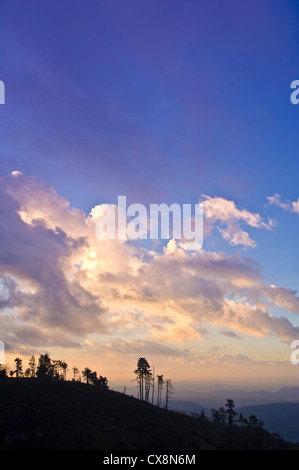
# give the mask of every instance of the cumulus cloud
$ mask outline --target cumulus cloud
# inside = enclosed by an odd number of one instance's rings
[[[99,297],[94,297],[74,279],[68,279],[64,264],[76,251],[80,251],[86,244],[84,237],[76,235],[76,231],[64,231],[65,225],[69,223],[66,219],[70,212],[62,203],[64,201],[56,196],[52,189],[42,185],[33,178],[14,174],[1,180],[0,191],[1,200],[0,215],[2,229],[0,235],[0,270],[3,288],[5,293],[2,297],[2,303],[6,302],[6,307],[14,308],[18,315],[18,321],[30,323],[51,329],[59,328],[63,331],[70,331],[81,335],[96,328],[106,329],[100,318],[102,311],[101,303]],[[52,217],[48,218],[49,212],[53,214],[57,208],[55,224]],[[59,223],[59,218],[64,216],[65,220],[64,224]]]
[[[172,239],[162,253],[114,240],[99,240],[96,236],[97,211],[92,208],[90,215],[70,206],[69,202],[57,194],[53,188],[34,178],[16,172],[0,179],[0,221],[2,229],[0,233],[0,314],[1,332],[11,346],[20,344],[73,346],[83,344],[90,335],[98,334],[125,337],[131,341],[142,334],[143,342],[119,343],[117,347],[124,351],[137,351],[139,347],[171,355],[179,354],[176,349],[172,350],[164,342],[181,342],[187,339],[203,339],[207,333],[206,326],[229,329],[231,335],[267,336],[274,334],[286,342],[298,337],[299,330],[287,318],[274,316],[271,311],[275,306],[299,314],[299,300],[295,291],[277,286],[270,286],[263,283],[259,267],[253,259],[201,250],[197,253],[188,252]],[[233,201],[205,196],[205,212],[209,223],[222,222],[228,227],[233,223],[235,228],[243,222],[252,227],[269,229],[272,225],[263,221],[259,215],[237,209]],[[234,244],[232,236],[229,241]]]

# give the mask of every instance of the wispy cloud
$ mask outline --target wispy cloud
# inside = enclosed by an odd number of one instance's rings
[[[272,196],[268,196],[267,198],[268,202],[269,205],[273,205],[274,206],[279,207],[287,211],[299,214],[299,197],[296,201],[284,200],[283,202],[281,194],[276,193]]]
[[[206,233],[210,231],[216,225],[223,239],[227,241],[232,245],[240,245],[253,248],[256,246],[256,242],[249,236],[248,232],[241,228],[241,225],[243,225],[257,229],[264,229],[271,230],[275,224],[271,218],[267,222],[257,213],[253,213],[245,209],[239,209],[236,205],[234,201],[226,199],[222,197],[213,197],[205,195],[202,195],[200,199],[203,206],[205,218],[206,229]]]

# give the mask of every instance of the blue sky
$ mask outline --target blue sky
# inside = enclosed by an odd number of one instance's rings
[[[219,194],[237,199],[243,206],[250,199],[252,209],[261,205],[268,194],[278,192],[296,198],[296,164],[298,110],[290,104],[290,84],[297,72],[298,40],[296,33],[297,12],[293,2],[242,2],[238,7],[235,2],[163,2],[91,2],[87,4],[63,1],[60,8],[53,3],[46,6],[37,1],[19,2],[17,9],[4,0],[1,4],[2,77],[7,89],[6,119],[1,131],[3,173],[16,168],[42,177],[75,203],[88,210],[91,202],[101,197],[112,197],[121,190],[132,194],[132,198],[152,198],[158,191],[168,200],[197,198],[198,193]],[[88,192],[80,191],[80,198],[72,183],[75,179]],[[20,139],[11,139],[11,132],[17,132]]]
[[[30,176],[41,183],[36,189],[36,198],[50,186],[74,208],[81,210],[87,216],[93,207],[102,203],[116,203],[118,195],[126,194],[129,203],[138,202],[146,205],[159,202],[195,204],[203,194],[213,198],[213,202],[233,201],[237,208],[259,215],[266,224],[269,217],[277,221],[276,227],[270,230],[246,225],[246,232],[257,243],[255,247],[229,243],[219,235],[220,218],[204,241],[204,249],[257,262],[264,283],[297,291],[299,278],[298,227],[299,213],[276,203],[269,206],[268,197],[279,194],[282,202],[296,202],[298,198],[299,107],[290,103],[290,83],[299,77],[298,65],[299,47],[299,9],[295,1],[209,1],[181,0],[149,1],[126,0],[74,2],[69,0],[42,2],[35,0],[9,2],[2,0],[0,4],[0,78],[6,86],[6,104],[0,107],[0,176],[5,179],[14,170],[24,174],[23,186],[18,184],[18,205],[33,191]],[[289,312],[281,305],[275,314],[285,316],[297,327],[297,312]],[[16,277],[17,273],[4,260],[2,274]],[[227,346],[231,354],[235,346]]]

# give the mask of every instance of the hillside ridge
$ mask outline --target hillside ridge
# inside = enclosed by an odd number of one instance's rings
[[[261,428],[233,426],[227,426],[210,422],[200,416],[191,417],[181,413],[163,409],[119,392],[99,388],[79,382],[18,378],[0,380],[0,398],[2,406],[2,418],[0,424],[0,449],[42,449],[65,450],[70,449],[93,450],[149,450],[153,449],[172,450],[263,449],[291,450],[299,448],[295,444],[285,441]]]

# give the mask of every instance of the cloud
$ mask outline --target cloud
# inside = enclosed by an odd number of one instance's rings
[[[1,198],[0,213],[0,218],[3,229],[0,234],[0,272],[2,276],[2,283],[5,294],[2,298],[3,306],[14,308],[18,313],[17,317],[19,322],[33,323],[41,328],[55,329],[59,328],[66,331],[65,338],[69,332],[81,335],[96,328],[106,330],[100,319],[102,311],[100,299],[94,297],[74,280],[70,282],[64,270],[64,264],[76,251],[80,251],[86,244],[83,236],[78,237],[75,230],[70,237],[61,227],[69,223],[67,216],[72,217],[72,213],[61,202],[66,202],[56,196],[52,189],[42,185],[33,178],[15,174],[5,179],[1,178],[0,191]],[[66,218],[64,224],[60,224],[58,220],[62,215]],[[50,215],[56,211],[56,220],[54,224]]]
[[[286,317],[277,317],[270,313],[268,306],[258,305],[251,305],[248,300],[239,301],[226,299],[222,324],[232,329],[245,335],[250,335],[258,337],[266,337],[270,335],[277,335],[283,342],[290,343],[292,339],[297,338],[299,334],[299,327],[295,327]]]
[[[207,327],[230,329],[230,334],[263,337],[275,334],[285,342],[298,337],[299,330],[287,318],[274,316],[271,311],[277,307],[299,314],[299,300],[296,291],[263,283],[260,268],[252,258],[201,250],[196,253],[187,252],[172,239],[162,253],[114,240],[99,240],[96,236],[97,211],[92,209],[88,215],[73,207],[51,187],[34,178],[15,172],[0,179],[0,221],[2,229],[0,233],[0,304],[3,310],[0,315],[1,331],[11,345],[28,344],[64,345],[70,347],[83,344],[97,334],[109,337],[122,337],[132,342],[142,336],[144,343],[120,343],[118,347],[133,351],[135,347],[143,346],[152,350],[158,350],[157,344],[165,344],[165,354],[176,353],[166,348],[167,341],[179,343],[187,339],[203,339],[207,333]],[[270,225],[262,220],[260,215],[237,209],[233,202],[205,196],[208,222],[221,222],[229,225],[232,220],[245,223],[250,227],[270,229]]]
[[[206,228],[206,232],[210,232],[212,228],[216,225],[223,239],[227,241],[232,245],[241,245],[253,248],[256,246],[256,242],[252,239],[246,231],[241,228],[241,224],[258,229],[272,229],[273,225],[273,221],[270,218],[266,223],[258,213],[253,213],[245,209],[239,209],[233,201],[220,197],[213,197],[205,195],[201,195],[200,201],[203,206]]]
[[[239,335],[232,331],[221,331],[220,334],[222,334],[224,336],[231,338],[238,338],[239,340],[240,336]]]
[[[214,352],[209,354],[195,357],[196,362],[202,365],[208,365],[220,363],[231,363],[249,361],[250,359],[245,355],[238,352],[234,354],[229,354],[222,352]]]
[[[99,346],[100,352],[110,355],[121,355],[124,357],[128,355],[132,356],[135,358],[142,355],[154,357],[161,357],[186,358],[190,357],[191,353],[186,349],[182,349],[176,348],[163,344],[153,341],[137,339],[139,340],[126,340],[119,338],[114,338],[111,342],[107,342]]]
[[[273,196],[269,196],[267,197],[268,203],[269,205],[273,205],[274,206],[279,207],[287,211],[299,214],[299,199],[298,197],[297,201],[293,201],[287,200],[283,201],[281,195],[277,194],[276,192]]]

